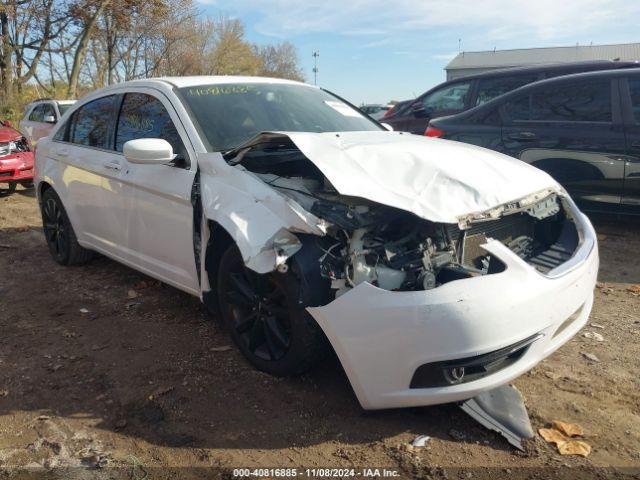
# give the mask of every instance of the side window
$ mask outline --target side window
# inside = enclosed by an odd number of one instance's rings
[[[636,123],[640,124],[640,79],[630,79],[628,80],[631,98],[631,104],[634,117]]]
[[[531,111],[531,119],[545,121],[594,122],[610,122],[612,117],[611,108],[611,90],[609,79],[590,82],[585,82],[565,84],[557,84],[537,90],[532,94]]]
[[[515,98],[505,103],[505,111],[510,119],[515,121],[530,120],[530,95],[525,95],[523,96],[515,97]]]
[[[127,93],[124,98],[117,123],[115,149],[122,153],[124,143],[130,140],[144,138],[162,138],[171,144],[175,153],[184,157],[186,152],[178,133],[166,109],[160,100],[150,95],[139,93]]]
[[[476,106],[480,105],[508,92],[537,80],[537,75],[519,75],[521,76],[482,79],[479,81],[477,97],[476,98]]]
[[[44,105],[40,104],[36,106],[35,106],[31,112],[29,116],[29,121],[42,122],[43,122],[44,112]]]
[[[57,121],[54,107],[50,104],[44,104],[43,106],[42,104],[43,110],[42,121],[44,122],[47,117],[54,117]]]
[[[67,133],[69,121],[67,121],[59,128],[53,138],[54,140],[59,141],[66,141],[68,140]]]
[[[112,111],[115,97],[111,95],[90,102],[81,107],[73,115],[72,122],[70,126],[69,139],[71,143],[106,149],[110,148],[109,141],[109,127],[112,116]]]
[[[434,112],[454,110],[463,110],[465,107],[471,84],[470,82],[461,82],[446,86],[425,96],[423,100],[424,107],[427,112]]]

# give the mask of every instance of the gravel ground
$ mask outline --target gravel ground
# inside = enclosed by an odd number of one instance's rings
[[[297,468],[299,477],[308,469],[332,467],[352,468],[366,477],[365,468],[385,468],[401,477],[464,478],[617,478],[640,473],[640,295],[628,289],[640,283],[640,221],[594,219],[600,238],[601,268],[594,309],[588,326],[569,343],[515,383],[525,398],[535,430],[556,419],[576,423],[585,429],[584,439],[593,449],[588,458],[558,455],[555,448],[536,437],[526,455],[516,451],[498,435],[485,430],[453,405],[370,412],[362,411],[337,360],[329,360],[312,373],[293,379],[277,379],[254,370],[242,357],[218,323],[208,316],[198,300],[101,256],[85,267],[61,268],[50,259],[43,239],[34,192],[22,190],[0,201],[0,478],[231,478],[233,468]],[[423,449],[408,446],[417,435],[433,437]],[[585,332],[599,333],[604,340],[584,337]]]

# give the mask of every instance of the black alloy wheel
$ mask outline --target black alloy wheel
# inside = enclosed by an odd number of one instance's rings
[[[217,291],[222,318],[234,341],[248,360],[257,368],[277,376],[295,375],[308,370],[321,360],[326,352],[326,340],[319,327],[305,309],[297,305],[298,287],[297,278],[290,272],[259,275],[246,267],[237,248],[233,245],[222,256],[219,269]]]

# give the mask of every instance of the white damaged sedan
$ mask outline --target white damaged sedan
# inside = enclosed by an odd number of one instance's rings
[[[336,96],[316,87],[284,80],[238,77],[185,77],[133,81],[99,90],[73,105],[47,139],[40,140],[36,154],[36,183],[47,244],[54,259],[64,265],[84,263],[96,251],[200,298],[210,310],[217,312],[245,357],[258,369],[277,375],[293,375],[310,369],[333,347],[363,408],[371,409],[426,405],[467,399],[505,384],[527,371],[575,335],[590,315],[598,266],[597,245],[593,227],[561,187],[545,173],[515,159],[487,150],[454,142],[388,131]]]

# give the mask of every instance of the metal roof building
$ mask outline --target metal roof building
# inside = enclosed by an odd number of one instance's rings
[[[445,68],[448,80],[496,69],[550,63],[558,63],[597,60],[609,60],[618,59],[624,61],[640,61],[640,43],[630,43],[628,44],[598,45],[523,49],[501,50],[474,52],[460,52]]]

